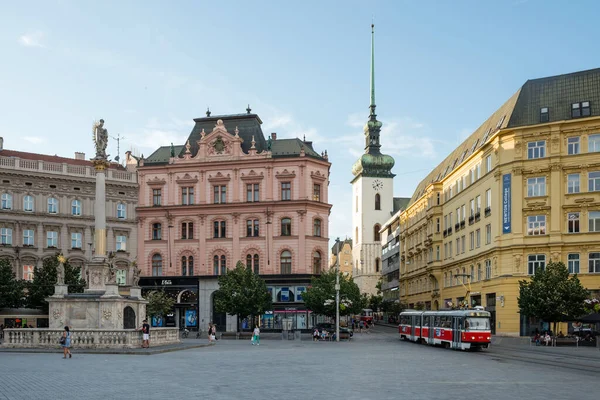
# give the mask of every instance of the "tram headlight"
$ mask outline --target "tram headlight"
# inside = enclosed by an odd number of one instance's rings
[[[476,337],[472,336],[472,340],[475,340],[475,338]]]
[[[487,340],[491,340],[491,337],[489,336],[488,335]]]

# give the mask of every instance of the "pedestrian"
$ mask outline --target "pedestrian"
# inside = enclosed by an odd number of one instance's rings
[[[254,345],[255,344],[258,346],[260,343],[260,330],[258,326],[259,325],[256,325],[253,332],[253,340],[252,344]]]
[[[216,342],[216,326],[215,324],[211,324],[210,327],[210,342],[212,343]]]
[[[364,326],[364,322],[365,321],[361,320],[359,322],[359,332],[362,333],[362,330]]]
[[[147,322],[147,319],[144,319],[143,322],[141,329],[143,336],[142,348],[148,348],[149,346],[149,340],[150,336],[149,334],[150,330],[150,326]]]
[[[70,350],[71,342],[71,335],[70,330],[68,326],[65,326],[64,329],[63,334],[60,340],[60,343],[63,349],[63,359],[66,359],[68,353],[69,358],[73,358]]]
[[[318,328],[315,328],[313,332],[313,341],[317,341],[318,343],[319,339],[319,332]]]
[[[209,344],[212,343],[212,324],[210,323],[209,322],[208,327],[207,333]]]

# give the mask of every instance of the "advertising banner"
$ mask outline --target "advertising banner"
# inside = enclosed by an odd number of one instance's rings
[[[502,185],[503,190],[502,193],[502,230],[503,234],[511,233],[511,174],[503,174]]]

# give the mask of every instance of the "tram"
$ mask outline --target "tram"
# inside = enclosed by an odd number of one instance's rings
[[[373,310],[371,309],[362,309],[361,313],[360,320],[364,321],[367,324],[372,325],[373,323]]]
[[[490,313],[482,310],[454,310],[424,311],[408,310],[401,313],[398,329],[401,339],[433,345],[437,345],[448,348],[465,350],[487,348],[491,342],[491,336]]]

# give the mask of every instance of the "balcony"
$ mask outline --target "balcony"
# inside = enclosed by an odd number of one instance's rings
[[[491,215],[491,207],[486,207],[484,211],[485,217],[487,217]]]
[[[460,223],[460,225],[461,229],[465,228],[465,220],[463,219]]]
[[[475,218],[474,216],[470,216],[468,220],[470,226],[471,225],[474,223]]]
[[[444,238],[447,237],[447,229],[443,230],[443,236]]]
[[[460,229],[460,225],[461,224],[457,223],[455,225],[455,230],[457,233]]]
[[[451,227],[449,228],[448,229],[448,236],[452,235],[452,231],[453,232]]]
[[[475,222],[478,222],[480,219],[481,215],[480,211],[479,211],[475,213]]]

